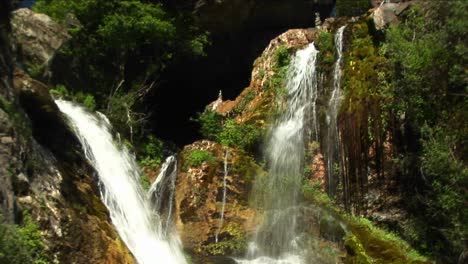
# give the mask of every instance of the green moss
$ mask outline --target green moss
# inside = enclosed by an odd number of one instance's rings
[[[250,185],[254,179],[260,169],[260,168],[255,162],[253,158],[244,153],[239,153],[239,154],[235,156],[237,157],[233,162],[234,166],[233,168],[233,172],[241,176],[244,180],[247,185]]]
[[[253,91],[249,91],[241,100],[239,104],[237,105],[236,106],[234,110],[234,114],[242,114],[244,111],[247,105],[256,97],[256,93]]]
[[[230,255],[236,255],[241,253],[245,250],[246,246],[246,240],[245,233],[240,226],[240,225],[234,222],[229,222],[221,229],[220,233],[221,241],[204,246],[203,250],[207,251],[211,255],[221,255],[225,256]]]
[[[415,250],[405,241],[395,234],[374,225],[372,222],[365,218],[346,214],[322,191],[320,183],[306,182],[301,189],[306,200],[325,210],[329,216],[336,222],[341,222],[346,224],[349,232],[345,238],[345,244],[348,248],[349,254],[346,259],[347,263],[388,263],[389,259],[393,263],[431,263],[428,259],[420,254]],[[330,224],[323,225],[328,228]]]
[[[317,63],[319,71],[324,72],[332,72],[335,59],[334,37],[332,33],[324,31],[321,31],[319,34],[317,39],[315,43],[317,47],[320,51],[318,55],[318,63]]]
[[[368,256],[362,244],[356,236],[352,235],[348,235],[345,239],[345,247],[347,248],[348,254],[345,260],[345,264],[370,264],[374,263],[374,262],[371,257]]]

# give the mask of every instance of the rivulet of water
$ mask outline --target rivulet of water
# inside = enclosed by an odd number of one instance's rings
[[[334,67],[333,76],[333,88],[328,105],[327,116],[327,137],[325,157],[326,158],[327,178],[327,191],[330,196],[334,196],[336,191],[336,187],[338,180],[337,163],[335,162],[339,161],[339,150],[340,142],[337,121],[338,112],[340,107],[343,96],[343,92],[341,88],[343,51],[343,34],[346,26],[341,26],[335,34],[335,45],[337,57]]]

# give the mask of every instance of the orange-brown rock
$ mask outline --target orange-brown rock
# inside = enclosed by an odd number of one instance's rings
[[[181,236],[184,247],[197,255],[203,256],[214,255],[231,255],[239,254],[244,251],[246,243],[246,235],[252,232],[254,228],[249,220],[254,217],[254,210],[248,207],[248,194],[251,180],[259,168],[252,160],[243,153],[230,148],[224,147],[216,143],[204,140],[185,147],[181,154],[180,171],[178,177],[176,190],[177,228]],[[214,159],[205,161],[197,166],[192,166],[189,161],[193,151],[201,151],[208,151]],[[227,158],[228,172],[226,179],[226,200],[223,226],[220,225],[223,192],[224,160],[226,149],[229,153]],[[214,243],[216,234],[218,234],[218,243]]]

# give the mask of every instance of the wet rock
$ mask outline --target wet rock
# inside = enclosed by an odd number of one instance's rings
[[[17,45],[20,55],[25,63],[36,65],[46,65],[56,52],[70,37],[66,28],[55,22],[51,18],[46,15],[36,13],[27,8],[22,8],[13,12],[12,17],[12,29],[14,41]]]
[[[189,251],[194,253],[196,257],[204,257],[216,255],[223,256],[237,255],[244,252],[246,245],[246,236],[255,230],[251,220],[254,214],[254,210],[248,207],[247,194],[253,177],[260,168],[251,159],[244,154],[233,149],[229,149],[228,162],[228,175],[226,179],[226,200],[223,224],[220,229],[220,221],[222,204],[225,148],[216,143],[204,140],[185,147],[181,154],[181,170],[177,180],[176,195],[177,225],[184,247]],[[201,150],[209,152],[215,159],[196,166],[190,166],[188,161],[192,152]],[[219,233],[218,242],[215,241],[215,236]],[[201,263],[209,263],[204,259]]]

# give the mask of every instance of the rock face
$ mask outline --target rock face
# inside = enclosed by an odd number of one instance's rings
[[[398,24],[399,22],[398,16],[410,5],[410,2],[404,2],[400,3],[387,3],[380,5],[372,12],[372,16],[376,29],[381,30],[385,29],[390,25]]]
[[[13,178],[17,186],[13,185],[20,209],[29,213],[41,226],[51,254],[56,261],[66,263],[72,262],[79,263],[85,263],[89,261],[93,263],[133,263],[133,259],[114,230],[109,220],[107,210],[100,200],[96,180],[93,176],[94,172],[81,154],[81,146],[67,125],[44,84],[32,79],[23,72],[17,69],[14,74],[14,86],[19,99],[20,106],[24,109],[31,121],[32,127],[30,132],[21,136],[27,141],[24,147],[29,150],[25,161],[26,169],[20,166],[13,171],[17,176]],[[20,176],[27,174],[26,179]],[[28,183],[29,187],[23,187]]]
[[[43,14],[38,14],[27,8],[22,8],[13,12],[12,17],[12,27],[14,42],[16,43],[20,59],[26,63],[36,65],[46,65],[63,43],[67,41],[70,37],[67,31],[67,29],[55,22],[49,17]]]
[[[0,33],[0,209],[3,221],[21,225],[23,216],[27,213],[40,229],[45,246],[45,251],[52,263],[134,263],[133,258],[112,227],[105,206],[101,203],[94,172],[81,153],[81,147],[59,112],[45,85],[29,77],[20,70],[16,70],[13,82],[13,64],[9,31],[9,14],[10,6],[3,6],[9,1],[1,1],[0,6],[1,17]]]
[[[254,224],[249,220],[253,219],[254,210],[248,207],[248,195],[252,178],[261,171],[251,158],[240,152],[209,141],[200,141],[185,147],[181,154],[181,166],[176,189],[177,227],[181,236],[184,247],[196,256],[201,258],[198,263],[208,263],[207,256],[236,256],[246,251],[246,238],[253,230]],[[224,213],[224,221],[221,227],[220,220],[222,209],[224,166],[225,150],[229,152],[227,159],[228,173],[226,179],[226,201]],[[202,162],[193,163],[194,156],[201,151],[207,153],[209,158]],[[218,233],[218,242],[216,243],[215,238]]]

